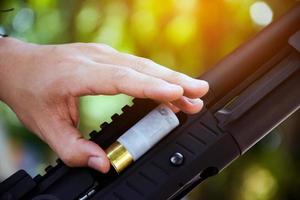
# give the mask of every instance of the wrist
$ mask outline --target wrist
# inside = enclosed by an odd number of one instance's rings
[[[7,37],[1,37],[0,40],[0,91],[0,100],[5,101],[7,94],[9,90],[9,82],[13,82],[15,80],[13,80],[11,75],[15,73],[13,71],[15,67],[16,69],[16,61],[19,59],[17,55],[21,53],[18,49],[20,44],[23,44],[17,40],[13,38]]]
[[[6,59],[7,61],[5,49],[7,49],[11,39],[6,37],[0,36],[0,68],[0,78],[1,76],[0,83],[0,100],[3,100],[4,96],[3,98],[5,88],[4,87],[5,77],[5,73]]]

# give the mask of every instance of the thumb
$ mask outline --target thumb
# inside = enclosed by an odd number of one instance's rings
[[[66,165],[73,167],[83,167],[87,166],[104,173],[109,172],[110,164],[106,154],[98,145],[91,141],[84,139],[79,131],[73,126],[69,123],[65,121],[62,121],[55,123],[55,126],[52,126],[52,133],[44,134],[43,135],[47,142],[50,146],[58,155]]]

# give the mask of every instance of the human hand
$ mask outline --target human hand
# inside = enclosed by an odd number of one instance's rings
[[[38,45],[26,43],[10,38],[0,38],[0,99],[10,106],[24,124],[50,146],[68,166],[89,166],[104,173],[109,170],[110,165],[105,153],[97,144],[83,138],[81,133],[77,129],[79,121],[78,101],[80,96],[89,95],[112,95],[121,93],[140,98],[149,98],[168,104],[175,112],[181,110],[187,113],[195,113],[200,111],[203,105],[200,99],[208,90],[208,85],[205,81],[197,80],[159,65],[147,59],[121,53],[106,45],[87,43],[78,43],[59,45]]]

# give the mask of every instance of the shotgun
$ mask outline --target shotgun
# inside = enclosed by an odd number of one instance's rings
[[[49,166],[45,169],[46,173],[32,178],[23,170],[18,171],[0,184],[0,200],[7,200],[29,199],[38,200],[128,200],[179,199],[183,197],[196,186],[207,178],[217,174],[237,158],[242,155],[289,116],[298,110],[300,106],[300,3],[275,22],[268,26],[254,37],[223,59],[210,70],[199,77],[210,83],[210,91],[204,98],[204,109],[199,113],[191,116],[181,112],[176,114],[179,120],[179,125],[137,161],[118,174],[112,168],[109,173],[103,174],[87,168],[70,168],[58,159],[55,166]],[[90,135],[90,139],[106,150],[111,145],[125,132],[156,107],[157,103],[147,99],[133,99],[133,106],[125,106],[121,115],[116,114],[112,116],[112,122],[102,124],[99,132],[93,131]]]

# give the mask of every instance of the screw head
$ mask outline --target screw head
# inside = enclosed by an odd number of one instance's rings
[[[174,166],[178,166],[182,165],[184,161],[184,157],[181,153],[177,152],[173,154],[170,158],[171,165],[172,163]]]

